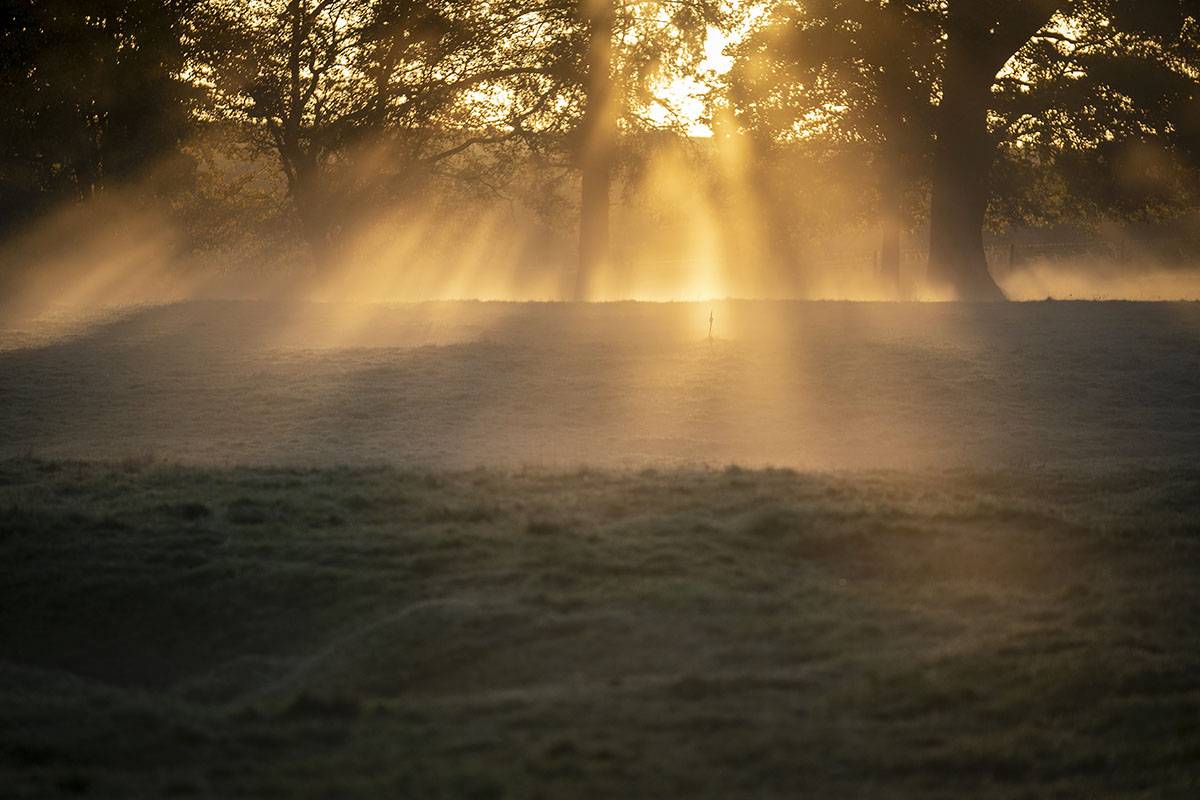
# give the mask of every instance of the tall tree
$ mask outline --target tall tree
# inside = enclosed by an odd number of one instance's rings
[[[505,61],[489,3],[446,0],[269,0],[251,5],[231,0],[203,0],[194,24],[194,72],[208,88],[210,114],[239,124],[256,147],[276,158],[301,229],[318,259],[327,261],[346,226],[362,208],[412,185],[448,160],[476,146],[511,138],[519,122],[510,105],[490,98],[499,81],[531,70]],[[369,169],[353,168],[369,154]]]
[[[1092,25],[1113,29],[1106,47],[1100,47],[1088,58],[1078,58],[1077,69],[1066,72],[1072,81],[1090,79],[1092,87],[1112,84],[1113,71],[1105,65],[1157,62],[1160,68],[1171,61],[1164,56],[1197,20],[1195,4],[1187,0],[1024,0],[1003,4],[972,0],[948,0],[945,27],[947,39],[938,119],[930,215],[930,253],[928,281],[964,300],[998,300],[1004,296],[989,272],[983,248],[982,234],[990,195],[990,172],[1005,125],[989,126],[989,118],[1002,108],[1003,85],[1025,82],[1033,93],[1046,86],[1026,79],[1038,61],[1086,55],[1056,48],[1029,49],[1031,42],[1069,40],[1071,27]],[[1172,119],[1187,103],[1157,104],[1161,127],[1179,127]],[[1156,101],[1134,87],[1119,99],[1152,112]],[[1070,125],[1079,126],[1092,112],[1091,105],[1063,109]],[[1003,75],[1001,70],[1024,55],[1034,59],[1021,76],[1019,68]],[[1101,140],[1117,137],[1112,122],[1101,121],[1096,131]],[[1169,68],[1187,84],[1189,67],[1176,63]],[[1194,65],[1189,79],[1195,83]]]
[[[1200,162],[1200,25],[1186,26],[1152,2],[1137,6],[1098,8],[1084,14],[1082,8],[1055,30],[1043,30],[1019,53],[993,88],[993,133],[1000,143],[1003,190],[993,194],[1004,203],[1003,213],[1019,219],[1023,212],[1085,226],[1100,219],[1163,222],[1195,209],[1200,190],[1195,171]],[[1062,198],[1043,210],[1031,195],[1037,191]],[[1145,26],[1165,26],[1156,33]]]
[[[928,284],[938,292],[972,300],[1000,299],[1003,295],[988,270],[982,234],[994,191],[993,164],[999,152],[1040,145],[1043,166],[1065,151],[1105,150],[1139,137],[1152,137],[1181,152],[1194,151],[1196,110],[1195,0],[1016,0],[1005,4],[974,0],[815,0],[803,3],[781,0],[759,29],[739,49],[740,97],[735,97],[745,123],[765,127],[781,135],[870,148],[875,152],[885,242],[892,238],[886,210],[893,202],[889,173],[915,177],[923,154],[928,153],[931,186]],[[884,266],[891,270],[895,250],[885,244]]]
[[[54,202],[89,197],[106,186],[135,177],[178,157],[180,145],[189,133],[190,86],[183,78],[182,24],[191,0],[100,0],[85,4],[56,0],[11,0],[0,8],[0,157],[0,228],[14,226]]]
[[[768,133],[775,141],[811,140],[837,151],[857,150],[870,159],[875,175],[875,213],[880,229],[880,265],[886,282],[898,288],[901,233],[912,218],[905,200],[921,176],[931,147],[934,99],[942,41],[939,10],[925,0],[883,3],[854,0],[816,0],[802,3],[782,2],[738,45],[731,85],[735,109],[744,127]]]
[[[609,226],[611,195],[622,135],[651,129],[683,131],[684,125],[668,112],[654,120],[647,112],[655,104],[665,104],[655,91],[674,76],[691,74],[704,55],[703,46],[710,26],[722,26],[724,18],[717,0],[512,0],[497,17],[510,60],[526,69],[505,83],[514,104],[522,111],[523,124],[519,132],[542,168],[560,167],[580,178],[579,241],[573,297],[582,301],[593,295],[595,276],[612,261]]]
[[[615,0],[584,0],[582,14],[587,33],[587,50],[583,82],[586,96],[580,128],[578,160],[581,184],[581,197],[579,227],[579,253],[574,292],[575,299],[586,299],[590,293],[590,282],[594,276],[608,267],[610,260],[610,200],[613,160],[617,143],[619,109],[612,70],[614,36],[616,32],[616,13]]]
[[[1000,70],[1056,13],[1058,0],[1020,0],[1002,5],[968,0],[950,0],[945,18],[946,48],[938,110],[937,134],[930,205],[930,246],[927,279],[935,288],[951,290],[959,299],[990,300],[1004,297],[988,270],[982,236],[989,198],[989,176],[995,151],[988,127],[992,87]]]

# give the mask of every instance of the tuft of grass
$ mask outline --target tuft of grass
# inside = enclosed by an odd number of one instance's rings
[[[229,503],[226,513],[226,518],[232,523],[242,525],[257,525],[265,523],[269,520],[268,510],[259,502],[249,497],[239,497]]]
[[[56,777],[54,781],[55,787],[60,791],[67,794],[81,795],[87,793],[93,782],[91,777],[80,771],[73,770],[61,774]]]
[[[805,474],[780,470],[538,471],[421,472],[388,468],[208,469],[15,459],[0,464],[0,785],[14,797],[85,793],[89,796],[464,796],[789,797],[1192,796],[1200,737],[1200,633],[1199,469]]]
[[[345,720],[357,718],[362,712],[362,704],[357,700],[343,695],[333,696],[316,695],[308,692],[301,692],[289,703],[283,713],[285,717],[309,719],[334,719]]]
[[[176,519],[192,522],[210,517],[212,513],[211,509],[204,503],[192,501],[185,501],[179,503],[163,504],[157,507],[160,512]]]
[[[535,536],[560,536],[568,532],[569,529],[561,523],[544,519],[534,519],[528,521],[525,527],[525,532],[530,535]]]

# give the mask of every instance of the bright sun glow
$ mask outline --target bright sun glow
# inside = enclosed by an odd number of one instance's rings
[[[652,122],[659,125],[668,125],[681,120],[689,136],[700,138],[712,137],[713,132],[708,120],[710,95],[732,67],[733,59],[726,51],[736,37],[710,26],[707,31],[704,47],[704,59],[699,63],[696,75],[677,76],[660,84],[656,92],[657,102],[648,109],[647,115]]]

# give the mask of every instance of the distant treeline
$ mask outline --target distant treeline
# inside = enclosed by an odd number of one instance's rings
[[[61,207],[130,190],[180,215],[194,248],[216,252],[245,240],[265,247],[298,242],[315,265],[337,260],[366,220],[379,221],[381,209],[406,209],[389,224],[452,218],[460,228],[484,207],[508,202],[526,226],[561,232],[535,238],[521,258],[564,257],[556,237],[573,239],[566,296],[589,298],[630,245],[667,253],[676,245],[662,230],[725,227],[724,250],[769,262],[783,274],[803,262],[804,243],[872,229],[879,272],[899,287],[903,241],[924,238],[929,286],[967,299],[999,296],[984,253],[988,230],[1128,225],[1174,232],[1195,223],[1200,205],[1200,17],[1195,0],[947,0],[722,2],[718,0],[166,0],[9,0],[0,13],[0,234],[14,236]]]

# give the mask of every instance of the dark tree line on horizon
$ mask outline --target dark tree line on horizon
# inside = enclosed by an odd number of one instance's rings
[[[13,233],[49,210],[139,179],[165,193],[195,177],[186,146],[202,132],[218,128],[275,167],[299,231],[317,260],[333,259],[352,221],[380,205],[427,192],[435,181],[452,181],[483,194],[519,174],[573,188],[578,251],[573,297],[591,297],[593,277],[612,263],[614,188],[627,155],[650,140],[687,138],[687,120],[667,112],[652,118],[656,86],[673,77],[697,75],[710,29],[728,32],[733,65],[706,96],[715,137],[750,141],[768,201],[790,190],[771,174],[795,152],[817,166],[850,155],[873,173],[870,216],[880,231],[881,268],[896,280],[902,233],[928,223],[928,285],[968,300],[1002,298],[983,254],[990,209],[1023,213],[1053,174],[1071,202],[1117,218],[1134,219],[1156,203],[1194,204],[1200,152],[1200,2],[1193,0],[788,0],[759,4],[693,0],[423,0],[267,0],[254,6],[234,0],[4,0],[0,19],[0,233]],[[776,212],[763,223],[786,229],[796,222]],[[1161,184],[1174,182],[1172,198],[1163,202]]]

